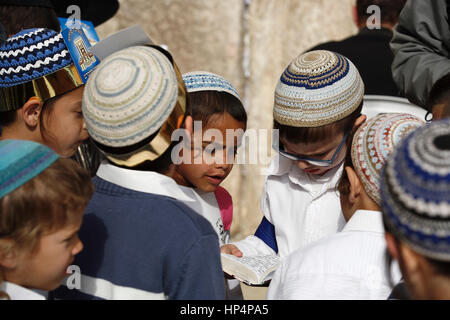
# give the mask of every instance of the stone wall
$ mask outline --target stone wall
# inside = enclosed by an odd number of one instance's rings
[[[101,38],[120,29],[136,24],[140,25],[156,43],[167,45],[182,72],[201,70],[209,71],[222,75],[234,84],[244,99],[249,118],[248,128],[257,129],[271,129],[273,120],[272,115],[273,94],[278,79],[289,62],[299,54],[315,45],[325,41],[342,39],[356,32],[352,17],[353,0],[176,0],[120,0],[120,10],[115,17],[97,29]],[[240,239],[254,232],[262,218],[259,206],[259,200],[263,187],[264,177],[261,173],[262,165],[236,165],[228,179],[223,184],[232,195],[235,209],[232,231],[232,238]]]

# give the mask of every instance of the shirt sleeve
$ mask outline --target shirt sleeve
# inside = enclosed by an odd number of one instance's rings
[[[216,235],[208,235],[200,238],[191,248],[182,259],[181,267],[178,270],[178,281],[175,282],[175,286],[170,290],[169,299],[180,300],[225,300],[225,286],[222,268],[220,258],[220,251]]]
[[[238,247],[241,252],[245,255],[261,255],[278,254],[278,248],[276,240],[275,229],[271,222],[271,216],[270,212],[269,199],[267,191],[267,178],[266,180],[263,193],[261,200],[261,209],[264,215],[263,219],[255,233],[255,235],[248,236],[246,239],[236,242],[231,243]]]
[[[284,275],[284,263],[282,262],[275,272],[271,281],[269,287],[267,295],[267,300],[282,300],[284,299],[282,294],[283,282],[282,276]]]
[[[437,0],[435,1],[408,1],[403,10],[399,18],[399,24],[395,27],[393,38],[391,42],[391,48],[394,53],[394,60],[392,66],[393,78],[401,92],[403,92],[408,99],[419,106],[427,107],[428,97],[433,85],[440,79],[450,72],[449,46],[450,42],[450,29],[448,21],[446,0]]]
[[[245,256],[258,255],[275,255],[276,253],[273,249],[268,246],[264,241],[257,237],[253,235],[251,235],[246,238],[240,241],[230,243],[236,246]]]
[[[275,252],[278,253],[278,249],[274,225],[271,223],[264,217],[258,228],[255,233],[255,236],[259,238],[260,239]]]

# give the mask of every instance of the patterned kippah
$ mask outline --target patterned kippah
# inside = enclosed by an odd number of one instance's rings
[[[48,147],[31,141],[21,140],[2,140],[0,144],[0,198],[15,190],[39,174],[47,168],[60,157]]]
[[[24,30],[9,38],[0,46],[0,88],[4,88],[18,85],[41,77],[52,73],[60,69],[73,63],[72,59],[61,34],[49,29],[40,28],[38,29],[30,29]]]
[[[351,61],[344,56],[329,51],[319,50],[302,54],[292,61],[281,77],[275,90],[274,118],[279,124],[295,127],[315,127],[327,125],[349,116],[362,103],[364,92],[364,85],[357,69]]]
[[[393,152],[386,165],[382,179],[381,192],[384,216],[387,224],[393,234],[410,245],[413,249],[427,257],[443,261],[450,261],[450,119],[430,124],[418,129],[406,138]]]
[[[383,114],[371,119],[358,128],[353,139],[351,154],[353,166],[367,193],[371,199],[381,206],[381,200],[379,187],[379,183],[382,169],[390,153],[401,140],[410,133],[423,125],[425,123],[415,116],[407,114]]]
[[[155,48],[142,46],[136,46],[121,50],[107,57],[91,75],[86,85],[82,102],[83,113],[90,136],[97,142],[107,147],[114,148],[121,148],[131,146],[143,141],[158,131],[172,112],[177,102],[178,92],[177,76],[171,63],[167,57]]]
[[[202,91],[214,91],[225,92],[235,96],[238,100],[242,101],[238,92],[229,81],[222,77],[213,73],[202,71],[197,71],[193,72],[190,72],[183,75],[183,81],[185,82],[186,88],[188,93]]]

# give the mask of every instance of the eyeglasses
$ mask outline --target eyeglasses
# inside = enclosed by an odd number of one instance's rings
[[[340,152],[350,133],[350,131],[344,135],[344,136],[337,149],[330,160],[315,159],[307,157],[297,156],[299,155],[292,154],[286,151],[284,146],[283,146],[280,141],[279,148],[279,153],[285,157],[291,160],[296,161],[304,161],[309,163],[310,165],[323,167],[327,167],[333,164],[336,158]]]

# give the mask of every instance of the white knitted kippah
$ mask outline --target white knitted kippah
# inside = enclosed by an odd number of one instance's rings
[[[131,146],[142,141],[158,131],[172,112],[177,102],[178,90],[177,78],[172,64],[164,54],[154,48],[142,46],[136,46],[121,50],[107,57],[91,75],[86,85],[82,105],[87,128],[90,135],[94,140],[106,146],[115,148]]]
[[[330,51],[318,50],[300,55],[292,61],[282,75],[275,90],[274,118],[279,124],[295,127],[315,127],[327,125],[349,116],[362,103],[364,92],[364,85],[357,69],[351,61],[343,56]]]

